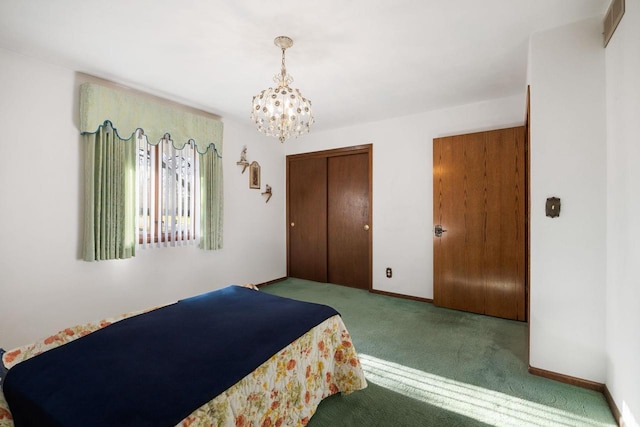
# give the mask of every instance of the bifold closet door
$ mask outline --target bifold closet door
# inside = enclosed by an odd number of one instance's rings
[[[288,162],[288,208],[289,212],[288,237],[288,276],[327,283],[327,158],[307,158]]]
[[[369,235],[370,231],[369,208],[369,153],[364,153],[329,157],[327,168],[327,183],[328,279],[330,283],[340,284],[363,289],[369,289],[370,278],[369,255]]]

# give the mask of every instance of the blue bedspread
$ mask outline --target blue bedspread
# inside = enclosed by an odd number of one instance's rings
[[[231,286],[223,289],[187,299],[165,307],[120,321],[88,335],[25,361],[10,369],[2,386],[17,427],[30,426],[93,426],[174,426],[196,409],[233,385],[280,350],[324,320],[338,313],[330,307],[283,298],[237,286]]]

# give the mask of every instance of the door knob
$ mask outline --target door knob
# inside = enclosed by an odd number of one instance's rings
[[[369,225],[367,224],[364,225],[364,230],[367,231],[370,229]]]
[[[442,225],[438,224],[439,225],[436,225],[434,230],[435,232],[435,236],[438,237],[442,237],[443,233],[447,231],[446,229],[443,229]]]
[[[291,222],[290,225],[291,227],[295,227],[295,223],[293,222]]]

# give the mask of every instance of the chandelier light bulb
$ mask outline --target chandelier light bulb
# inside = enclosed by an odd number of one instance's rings
[[[311,106],[311,101],[303,97],[298,88],[291,89],[289,85],[293,82],[293,78],[287,73],[285,63],[285,51],[293,45],[293,40],[286,36],[275,37],[274,44],[282,50],[281,73],[274,75],[274,82],[278,85],[274,88],[268,88],[253,97],[250,116],[256,125],[258,130],[265,135],[277,137],[282,142],[292,136],[296,137],[310,131],[310,127],[314,122]]]

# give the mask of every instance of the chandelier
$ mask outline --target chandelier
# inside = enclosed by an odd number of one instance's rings
[[[264,90],[252,98],[251,117],[257,127],[258,131],[268,136],[278,137],[281,143],[286,139],[292,136],[296,137],[304,133],[308,133],[314,121],[311,108],[311,101],[303,97],[298,88],[290,89],[289,84],[293,83],[293,78],[287,73],[285,65],[285,50],[293,45],[293,40],[285,35],[274,38],[274,44],[282,50],[281,72],[272,78],[278,87]]]

